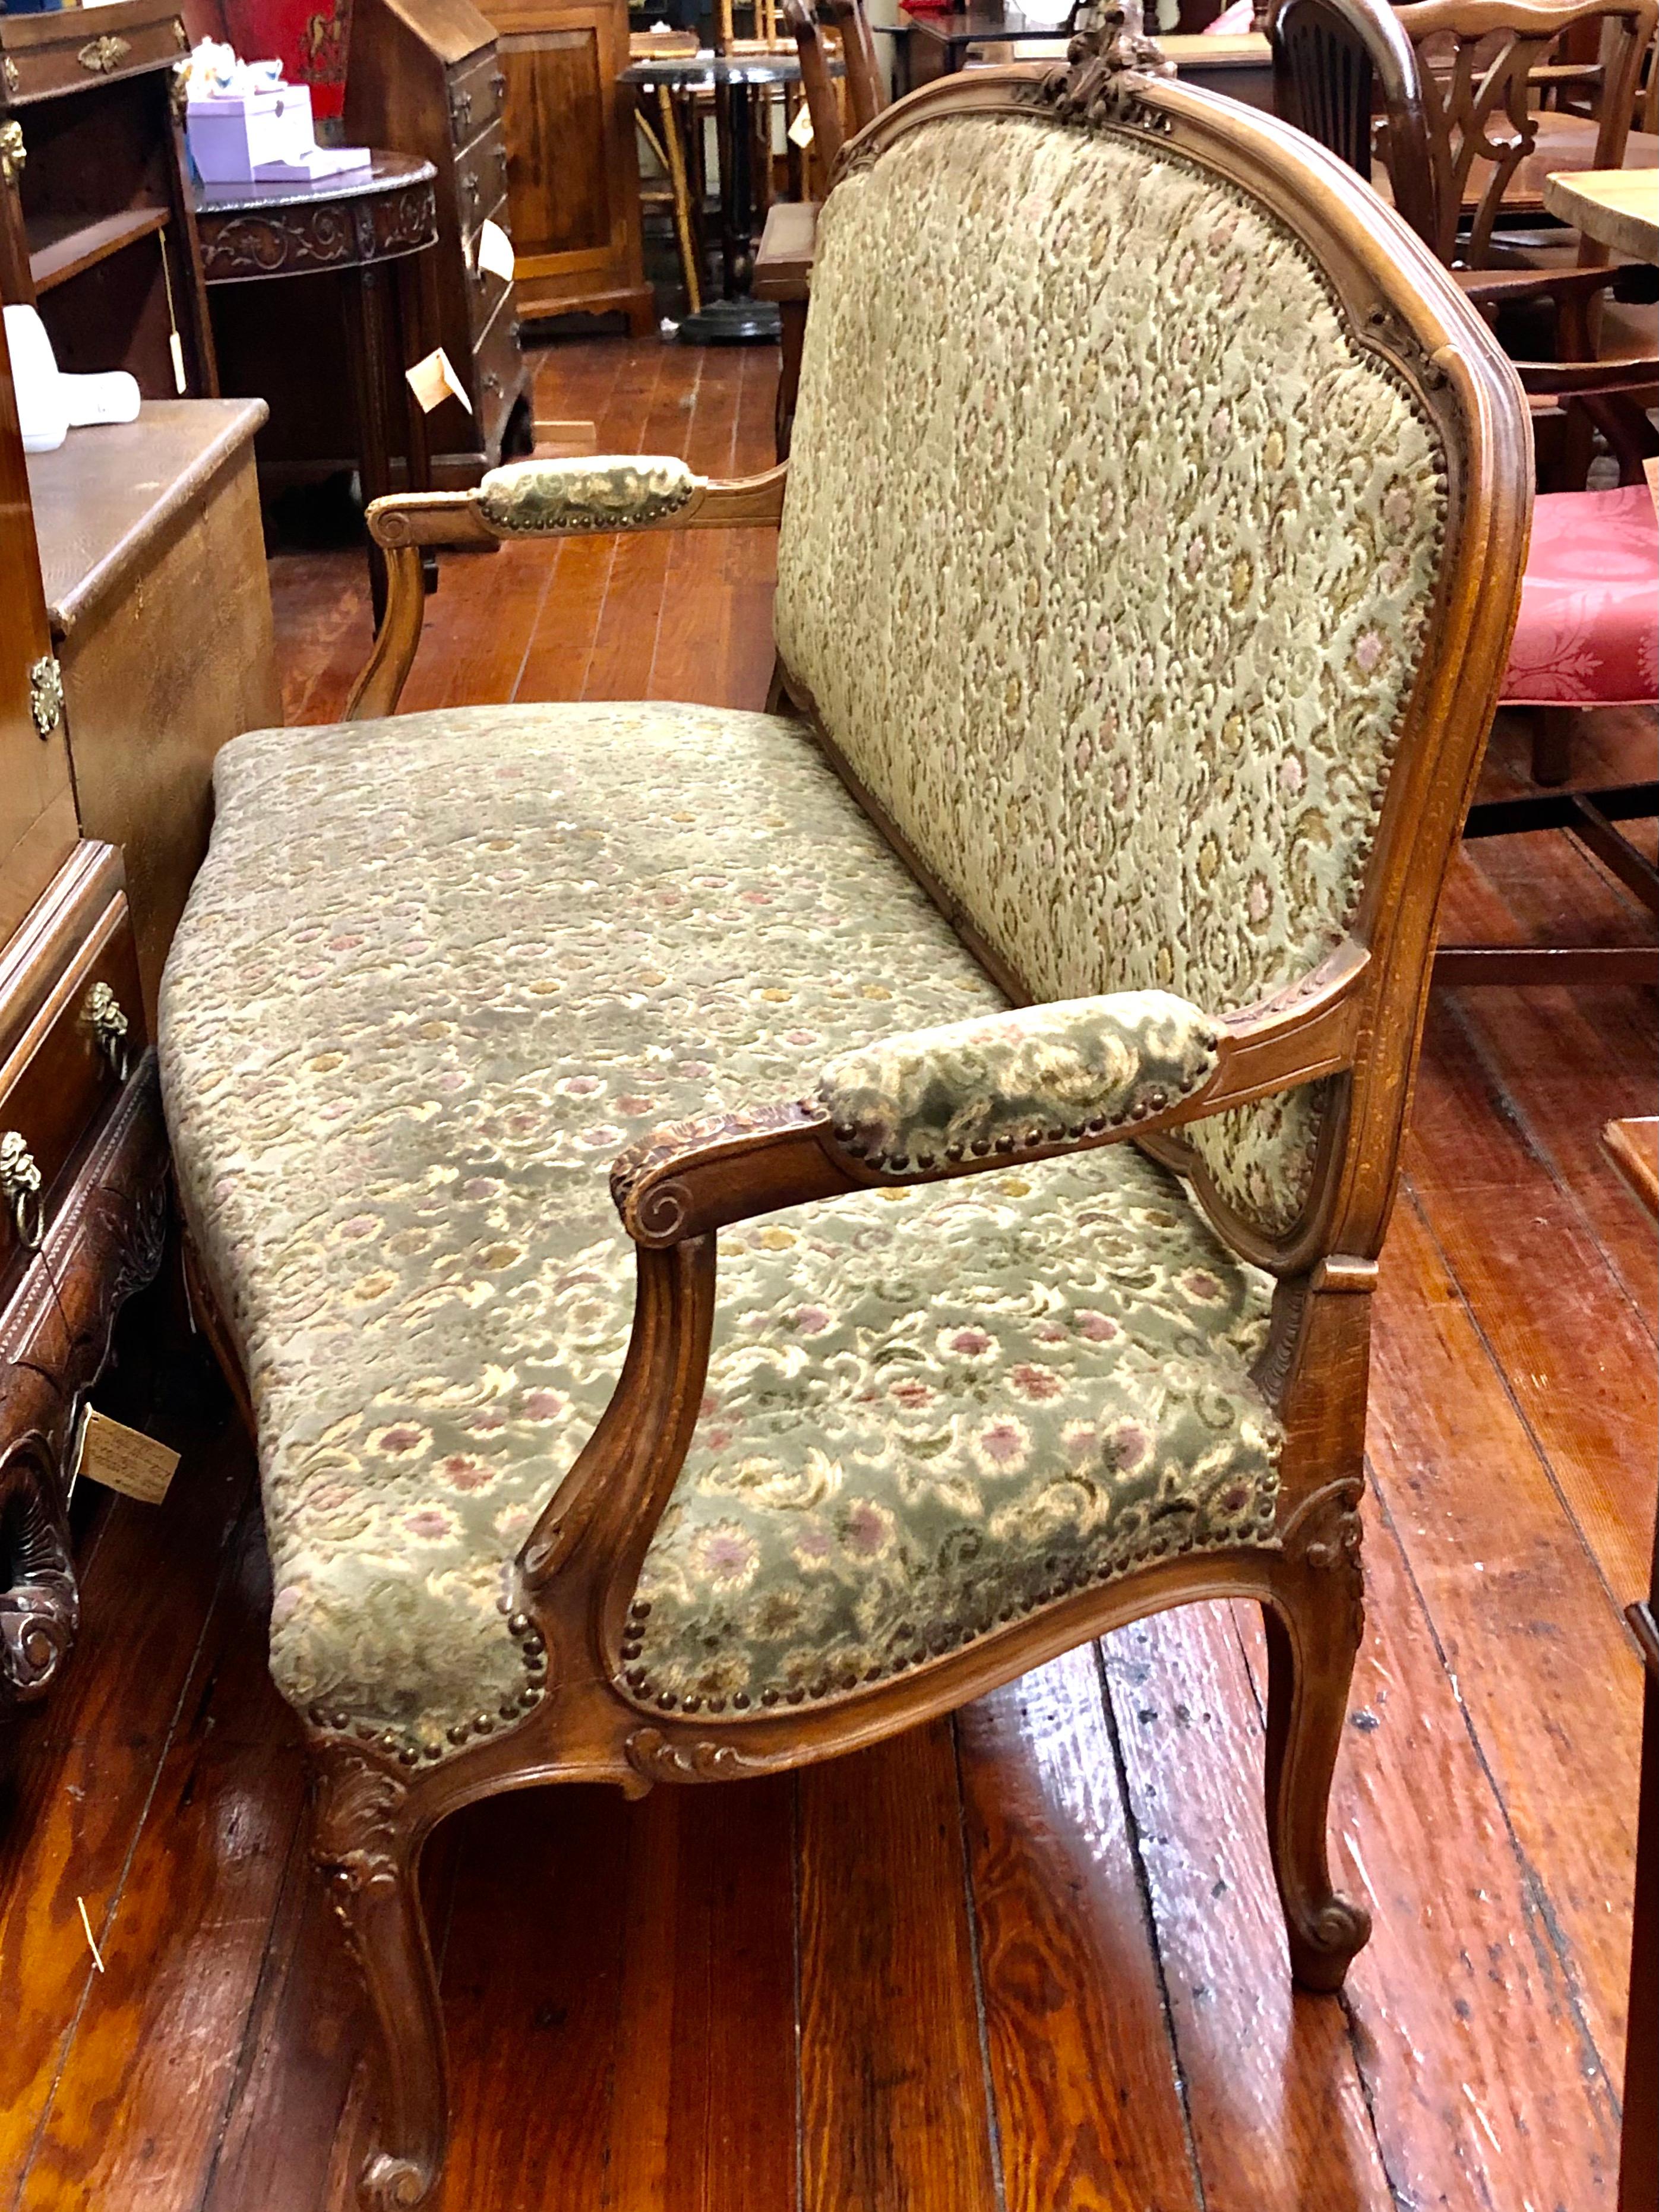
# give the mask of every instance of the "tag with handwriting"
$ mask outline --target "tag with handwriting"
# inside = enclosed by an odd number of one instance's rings
[[[425,413],[429,413],[448,398],[455,398],[471,414],[471,404],[441,346],[406,370],[406,380]]]
[[[515,255],[510,239],[503,228],[490,218],[485,218],[478,230],[476,246],[477,265],[482,270],[505,283],[512,283],[515,271]]]
[[[180,1455],[149,1437],[88,1407],[83,1418],[77,1473],[124,1495],[148,1504],[160,1504],[165,1497]]]
[[[812,144],[814,135],[812,119],[809,108],[803,103],[789,126],[787,137],[803,152]]]

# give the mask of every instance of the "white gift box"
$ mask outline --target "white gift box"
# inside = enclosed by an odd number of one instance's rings
[[[204,184],[258,182],[270,166],[302,164],[315,142],[308,86],[279,84],[249,93],[234,93],[187,101],[186,133],[191,155]]]

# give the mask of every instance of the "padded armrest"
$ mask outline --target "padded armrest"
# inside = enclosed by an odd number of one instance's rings
[[[1030,1145],[1090,1137],[1162,1112],[1202,1086],[1216,1068],[1221,1029],[1200,1009],[1166,992],[1146,991],[1043,1004],[946,1026],[905,1033],[843,1053],[823,1067],[817,1094],[839,1145],[872,1166],[900,1171]]]
[[[611,532],[649,526],[678,512],[689,503],[700,481],[683,459],[670,456],[606,456],[517,462],[485,473],[477,492],[477,509],[494,533],[510,536],[588,531]]]

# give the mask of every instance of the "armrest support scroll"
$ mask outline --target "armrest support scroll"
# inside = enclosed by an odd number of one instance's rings
[[[367,515],[371,536],[386,554],[388,591],[386,613],[370,656],[343,709],[346,720],[392,714],[418,647],[423,620],[424,591],[418,550],[421,547],[492,547],[507,540],[623,531],[775,526],[781,514],[787,464],[746,478],[719,479],[701,477],[678,458],[659,456],[585,456],[511,464],[489,472],[470,491],[396,495],[373,501]]]
[[[638,1245],[657,1250],[756,1214],[877,1185],[945,1180],[1151,1134],[1334,1073],[1352,1064],[1362,1021],[1369,951],[1349,939],[1308,976],[1268,1002],[1222,1022],[1164,993],[1126,994],[1044,1006],[896,1037],[830,1062],[815,1097],[667,1127],[622,1153],[612,1170],[611,1192],[625,1227]],[[902,1086],[911,1105],[901,1127],[892,1112]],[[899,1081],[882,1088],[881,1073],[890,1068]]]

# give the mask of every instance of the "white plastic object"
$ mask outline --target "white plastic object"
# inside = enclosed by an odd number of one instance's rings
[[[25,452],[48,453],[64,445],[69,426],[68,405],[50,340],[35,307],[13,304],[3,308],[4,328]]]
[[[137,418],[142,398],[137,380],[125,371],[74,375],[59,372],[50,338],[35,307],[18,304],[3,308],[4,325],[26,452],[46,453],[63,446],[69,428],[130,422]]]

